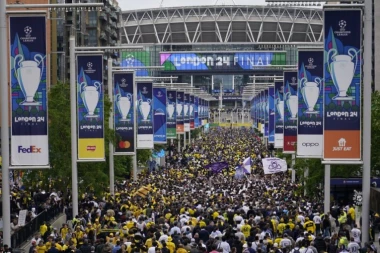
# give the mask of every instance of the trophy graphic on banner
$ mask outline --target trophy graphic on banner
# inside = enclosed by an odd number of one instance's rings
[[[151,100],[149,99],[146,100],[148,101],[143,101],[141,98],[139,101],[139,110],[141,114],[143,117],[142,121],[145,122],[149,122],[150,120],[148,119],[151,109]]]
[[[184,117],[187,117],[188,115],[189,110],[189,106],[186,102],[184,105]]]
[[[277,98],[276,101],[276,107],[278,114],[279,112],[280,118],[279,120],[282,121],[284,120],[284,101],[281,101],[280,98]]]
[[[167,109],[168,117],[169,119],[173,119],[173,116],[175,108],[175,104],[174,102],[172,103],[167,102]]]
[[[332,100],[353,100],[353,97],[347,96],[347,91],[349,88],[353,79],[358,61],[358,56],[356,55],[360,52],[352,48],[348,49],[347,55],[344,54],[338,55],[338,51],[333,48],[328,51],[327,58],[328,61],[332,60],[332,62],[328,64],[330,74],[335,87],[338,93]],[[355,57],[355,63],[352,61]]]
[[[194,108],[193,104],[190,104],[190,108],[189,106],[190,110],[190,113],[189,113],[191,117],[193,114]]]
[[[301,93],[303,97],[305,103],[308,109],[303,113],[308,114],[318,114],[319,112],[314,110],[314,108],[317,102],[319,97],[321,84],[322,80],[320,78],[316,77],[313,82],[308,82],[307,78],[303,77],[300,81]]]
[[[40,105],[40,103],[33,100],[36,92],[37,92],[42,76],[44,69],[44,57],[39,54],[34,55],[34,60],[25,60],[23,55],[19,54],[14,58],[14,68],[16,75],[17,80],[24,95],[25,100],[19,104],[21,105],[27,106]],[[41,64],[41,68],[37,67]],[[15,66],[18,65],[18,68]]]
[[[297,120],[298,101],[298,97],[295,95],[291,95],[290,91],[289,93],[288,91],[285,96],[286,103],[289,111],[291,114],[290,120]]]
[[[85,107],[87,111],[87,115],[85,115],[85,118],[96,118],[100,116],[95,114],[94,113],[96,108],[98,104],[100,96],[100,91],[101,83],[97,82],[94,83],[94,86],[88,86],[86,82],[82,82],[80,85],[81,95],[82,100]]]
[[[177,106],[176,110],[177,108],[177,115],[178,117],[182,115],[183,106],[182,103],[177,103],[176,108]]]
[[[132,97],[131,94],[127,94],[127,96],[126,97],[122,97],[119,93],[116,97],[116,104],[120,114],[121,114],[121,119],[118,120],[122,122],[130,121],[130,119],[128,119],[128,116],[131,106]]]

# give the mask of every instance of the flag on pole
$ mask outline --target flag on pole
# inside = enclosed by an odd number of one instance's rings
[[[252,162],[250,157],[246,158],[243,162],[243,166],[245,174],[246,173],[251,174],[251,168]]]

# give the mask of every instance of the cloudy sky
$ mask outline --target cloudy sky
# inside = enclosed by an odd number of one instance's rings
[[[161,0],[118,0],[120,7],[124,10],[142,9],[151,8],[157,8],[160,6]],[[163,0],[163,7],[185,6],[202,5],[214,5],[217,0],[190,0],[192,1],[186,0]],[[265,4],[265,0],[235,0],[236,5],[260,5]],[[232,0],[218,0],[218,4],[223,4],[230,5],[234,4]]]

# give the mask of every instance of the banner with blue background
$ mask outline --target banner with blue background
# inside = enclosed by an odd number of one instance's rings
[[[264,137],[269,137],[269,96],[269,92],[267,88],[264,92]]]
[[[193,130],[195,128],[194,123],[194,95],[190,95],[189,98],[189,106],[190,114],[189,112],[190,116],[190,130]]]
[[[295,153],[295,150],[297,138],[297,126],[298,104],[298,75],[297,71],[285,71],[284,74],[284,136],[283,153]]]
[[[274,94],[274,87],[269,87],[268,97],[269,105],[269,137],[268,142],[270,143],[274,143],[275,141],[275,113]]]
[[[177,99],[176,103],[177,109],[176,107],[177,117],[177,126],[176,128],[177,134],[183,134],[184,132],[184,92],[178,91],[177,92]]]
[[[276,81],[275,84],[275,93],[274,97],[275,111],[275,148],[283,148],[283,144],[284,124],[284,102],[283,98],[284,94],[284,86],[282,81]]]
[[[176,119],[177,115],[176,110],[176,106],[177,92],[174,90],[167,90],[167,102],[166,106],[167,114],[167,139],[175,139],[177,138],[176,127]]]
[[[199,111],[198,113],[199,107],[199,97],[195,96],[194,99],[194,127],[197,128],[200,126],[199,119]]]
[[[126,72],[122,73],[113,73],[114,88],[113,92],[114,96],[114,129],[116,134],[117,140],[115,147],[115,154],[133,155],[135,152],[135,143],[136,145],[134,130],[135,126],[134,123],[134,87],[135,83],[134,76],[134,72]]]
[[[323,77],[323,50],[309,49],[299,49],[298,54],[298,122],[297,145],[297,156],[312,158],[321,158],[323,150],[323,93],[322,91],[324,86]]]
[[[137,121],[138,126],[137,133],[137,149],[150,149],[154,148],[154,144],[153,137],[154,133],[153,126],[153,86],[151,82],[143,82],[141,83],[137,83],[136,88],[137,86],[137,107],[138,111],[137,116],[138,114]]]
[[[189,132],[190,130],[190,95],[188,93],[184,93],[184,104],[183,108],[184,112],[184,128],[185,132]]]
[[[166,123],[167,117],[166,113],[167,111],[166,107],[167,105],[167,97],[166,99],[167,90],[166,88],[158,87],[153,87],[153,110],[154,118],[153,122],[154,126],[154,143],[166,143],[167,141],[166,133],[167,131],[167,127]]]
[[[104,121],[104,105],[103,72],[103,55],[77,55],[77,71],[78,75],[77,79],[78,129],[78,160],[93,161],[105,160]]]
[[[362,11],[358,9],[340,10],[326,10],[324,12],[324,78],[325,82],[324,91],[324,138],[323,159],[328,160],[339,160],[343,161],[352,160],[361,160],[361,77],[361,64],[362,56],[361,52],[362,44]]]
[[[32,16],[10,16],[9,21],[10,33],[9,31],[10,48],[10,73],[11,121],[11,165],[22,166],[49,166],[49,161],[48,118],[47,91],[47,84],[49,81],[46,60],[47,50],[46,23],[46,19],[45,15],[34,15]]]

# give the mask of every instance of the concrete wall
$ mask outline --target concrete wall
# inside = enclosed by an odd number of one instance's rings
[[[53,221],[52,225],[53,227],[58,229],[59,230],[62,226],[62,224],[66,223],[66,220],[67,218],[65,214],[60,215],[55,221]],[[30,240],[26,242],[19,248],[21,249],[26,253],[28,253],[31,246],[31,242]]]

